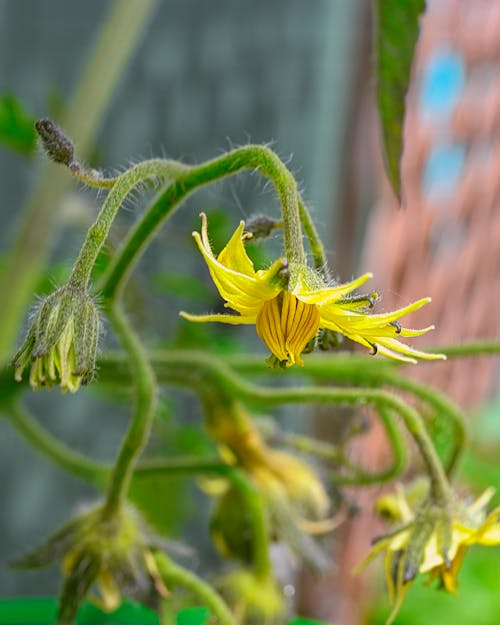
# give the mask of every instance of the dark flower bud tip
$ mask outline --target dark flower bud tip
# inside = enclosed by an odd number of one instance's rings
[[[35,127],[45,151],[49,158],[54,162],[63,164],[69,166],[73,163],[74,155],[74,147],[70,139],[48,118],[42,118],[35,123]]]
[[[282,226],[282,221],[271,218],[265,215],[255,215],[245,222],[245,232],[251,234],[253,238],[267,238],[274,229]]]

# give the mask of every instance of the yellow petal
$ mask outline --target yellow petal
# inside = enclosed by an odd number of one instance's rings
[[[280,289],[278,285],[273,285],[262,280],[258,280],[254,277],[230,269],[223,265],[210,253],[206,249],[203,245],[200,235],[197,232],[193,233],[196,243],[206,262],[212,278],[221,296],[228,304],[232,308],[242,314],[247,314],[256,313],[262,302],[277,295]]]
[[[223,265],[233,270],[246,275],[254,276],[255,272],[253,263],[247,254],[243,241],[244,222],[242,220],[227,244],[217,257],[217,260]]]
[[[199,315],[195,315],[182,311],[178,314],[185,319],[194,322],[202,323],[209,322],[216,322],[234,325],[239,325],[241,324],[246,325],[255,324],[256,320],[255,316],[232,315],[218,314]]]
[[[320,306],[331,304],[343,298],[374,276],[370,273],[367,273],[350,282],[331,287],[327,287],[311,291],[300,291],[294,294],[302,301],[309,304],[316,304]]]
[[[468,511],[474,515],[478,513],[483,511],[491,500],[495,493],[496,489],[493,487],[489,487],[468,507]]]
[[[202,213],[202,224],[201,233],[193,232],[194,239],[207,265],[212,278],[219,292],[229,307],[243,315],[256,314],[262,303],[276,296],[282,288],[279,281],[275,279],[277,274],[283,267],[283,260],[279,259],[266,271],[255,272],[252,264],[246,253],[242,241],[243,221],[239,226],[217,260],[213,253],[208,238],[206,216]]]
[[[416,301],[404,307],[388,313],[383,313],[364,315],[370,318],[370,324],[376,324],[381,326],[396,320],[409,313],[419,309],[432,301],[430,297],[426,297]]]
[[[264,303],[257,316],[256,329],[258,334],[274,356],[288,367],[296,364],[303,365],[300,356],[308,343],[316,334],[319,327],[320,317],[317,307],[303,302],[294,295],[286,291],[271,300]]]

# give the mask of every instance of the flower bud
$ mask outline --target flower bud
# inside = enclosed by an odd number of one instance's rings
[[[274,219],[263,214],[251,216],[247,221],[245,227],[245,232],[251,234],[254,239],[261,238],[267,238],[273,230],[282,226],[283,221]]]
[[[226,558],[236,559],[248,565],[253,564],[255,546],[250,516],[245,499],[237,488],[230,486],[226,491],[217,501],[210,520],[210,533],[214,544],[220,554]]]
[[[35,128],[39,136],[43,147],[48,157],[54,162],[63,164],[69,166],[73,163],[74,155],[74,147],[70,139],[48,118],[42,118],[35,123]]]
[[[70,286],[63,286],[42,301],[37,310],[24,342],[14,357],[12,364],[15,369],[15,380],[20,381],[25,367],[31,362],[30,385],[35,391],[43,387],[49,388],[60,384],[62,392],[69,391],[75,393],[81,384],[88,384],[94,376],[100,322],[97,308],[92,298],[84,291],[75,289]]]

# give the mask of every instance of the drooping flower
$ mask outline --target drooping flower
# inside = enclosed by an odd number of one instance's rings
[[[245,225],[243,220],[217,258],[213,252],[208,238],[206,217],[203,213],[201,233],[193,233],[197,245],[206,262],[212,278],[227,307],[237,314],[219,314],[197,315],[181,312],[181,316],[193,322],[220,322],[230,324],[255,324],[257,333],[272,353],[271,364],[287,367],[297,364],[303,366],[301,355],[321,328],[339,333],[371,350],[392,358],[407,362],[416,362],[415,358],[434,359],[445,359],[443,355],[426,353],[412,348],[400,341],[397,337],[410,337],[424,334],[434,326],[418,330],[402,328],[398,321],[403,316],[418,309],[429,302],[430,298],[421,299],[393,312],[372,314],[367,311],[378,297],[376,292],[364,297],[352,296],[353,292],[373,276],[367,273],[352,281],[344,284],[328,286],[307,266],[289,265],[284,258],[277,259],[267,270],[256,270],[245,249],[244,240],[252,236],[244,232]]]
[[[242,470],[260,496],[269,517],[270,539],[286,543],[294,553],[313,568],[321,570],[328,565],[328,559],[311,535],[330,532],[336,525],[336,520],[329,517],[330,499],[323,484],[313,468],[300,458],[288,452],[274,449],[265,441],[240,402],[229,402],[213,408],[206,420],[208,430],[219,446],[220,453],[226,464]],[[255,546],[252,526],[245,495],[231,481],[225,479],[205,480],[205,489],[216,498],[211,520],[211,533],[215,545],[224,556],[235,558],[247,564],[251,564],[255,555]]]
[[[15,370],[15,379],[20,382],[24,368],[31,366],[29,381],[34,391],[43,387],[48,388],[59,385],[62,391],[76,392],[82,384],[88,384],[94,376],[99,330],[99,315],[96,304],[86,292],[67,285],[58,289],[43,300],[37,310],[24,342],[14,357],[12,363]]]
[[[448,512],[430,503],[420,490],[418,499],[411,499],[400,486],[395,496],[385,496],[378,506],[379,513],[386,510],[388,514],[397,524],[393,531],[377,540],[367,557],[357,568],[358,572],[380,553],[385,554],[385,572],[390,601],[393,606],[387,625],[393,622],[411,584],[418,573],[428,574],[428,584],[437,579],[440,583],[440,587],[451,593],[455,594],[457,586],[457,577],[468,548],[473,545],[500,545],[500,506],[487,514],[486,507],[494,493],[494,489],[490,488],[470,504],[457,498],[451,503],[451,508]]]
[[[124,596],[137,599],[143,603],[158,607],[160,597],[169,594],[156,565],[154,552],[164,548],[165,542],[155,536],[142,520],[135,509],[127,505],[111,518],[103,514],[104,507],[98,506],[73,519],[60,529],[32,553],[11,564],[17,568],[35,569],[61,561],[64,579],[59,602],[58,625],[68,625],[73,622],[79,606],[85,598],[90,599],[105,611],[115,611],[121,604]]]

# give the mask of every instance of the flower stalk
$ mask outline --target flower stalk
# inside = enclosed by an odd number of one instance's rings
[[[125,501],[136,462],[148,439],[155,411],[157,394],[157,385],[154,373],[149,361],[147,353],[119,306],[116,305],[108,311],[108,316],[119,339],[128,356],[128,360],[135,389],[135,403],[131,420],[112,470],[107,491],[103,512],[105,516],[112,517],[118,511]]]
[[[140,40],[145,27],[158,4],[157,0],[145,0],[141,2],[130,2],[126,0],[115,0],[110,8],[83,72],[78,81],[61,123],[83,154],[87,154],[115,89],[117,83]],[[51,163],[47,163],[41,174],[39,181],[27,202],[15,241],[6,259],[0,279],[0,290],[4,299],[9,305],[0,307],[0,360],[10,353],[22,318],[34,291],[54,236],[58,231],[57,225],[61,201],[71,184],[71,180],[64,170]]]
[[[174,586],[178,586],[193,593],[202,604],[208,607],[217,621],[218,625],[235,625],[235,620],[229,609],[222,599],[213,589],[194,574],[174,562],[164,554],[160,552],[156,552],[154,557],[159,572],[167,588]]]
[[[94,224],[90,227],[69,279],[69,284],[74,288],[83,290],[87,288],[95,262],[100,251],[107,238],[112,225],[118,211],[128,194],[144,181],[159,178],[166,178],[179,176],[187,168],[183,165],[174,161],[159,159],[152,159],[138,164],[119,176],[110,191],[104,203]]]
[[[196,166],[185,166],[185,171],[169,184],[153,201],[142,217],[132,229],[98,285],[99,290],[105,299],[113,299],[121,288],[124,280],[159,227],[189,195],[201,187],[246,170],[255,170],[266,177],[273,183],[281,203],[284,226],[285,253],[289,262],[305,264],[305,255],[300,228],[299,204],[296,183],[292,175],[276,154],[267,147],[259,145],[248,145]]]

